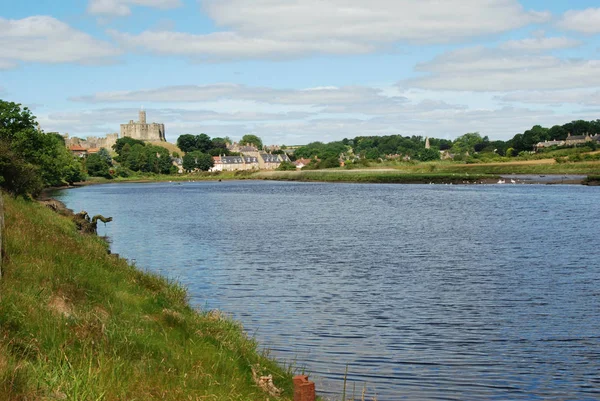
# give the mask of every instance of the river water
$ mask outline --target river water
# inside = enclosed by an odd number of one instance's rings
[[[174,278],[187,286],[194,306],[220,309],[242,321],[247,331],[278,359],[307,370],[322,396],[340,399],[346,367],[348,395],[356,388],[357,399],[365,385],[368,399],[374,396],[379,400],[600,400],[600,187],[531,185],[483,185],[479,186],[292,183],[241,181],[217,182],[100,185],[60,191],[55,195],[74,210],[114,217],[114,222],[99,227],[100,234],[110,236],[113,252],[136,262],[137,266]]]

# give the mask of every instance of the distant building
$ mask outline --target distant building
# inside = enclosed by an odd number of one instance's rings
[[[537,150],[554,146],[565,146],[565,141],[555,140],[550,140],[552,141],[545,140],[547,141],[536,143],[538,144],[534,145],[534,150],[538,151]]]
[[[548,148],[554,146],[564,146],[568,147],[575,146],[582,144],[585,144],[589,142],[593,142],[600,143],[600,135],[596,133],[593,137],[588,134],[584,135],[578,135],[574,136],[569,133],[567,137],[564,141],[555,140],[540,142],[534,145],[534,150],[536,151],[541,149]]]
[[[83,139],[76,137],[69,137],[68,133],[63,136],[66,146],[69,147],[73,145],[82,147],[86,149],[97,148],[106,148],[107,150],[111,150],[113,145],[116,144],[118,137],[118,133],[107,134],[106,137],[97,137],[91,136]]]
[[[302,158],[295,161],[294,164],[298,170],[304,167],[310,163],[312,161],[309,159]]]
[[[139,121],[135,122],[132,120],[126,124],[121,124],[120,133],[120,137],[129,137],[144,141],[161,141],[166,142],[165,133],[165,126],[161,123],[146,123],[146,112],[142,110],[139,113]]]
[[[589,142],[592,140],[589,134],[573,136],[569,133],[568,136],[565,141],[565,146],[574,146],[580,144],[586,144],[584,143]]]
[[[84,147],[80,145],[70,145],[68,148],[71,153],[73,156],[82,157],[86,157],[87,155],[87,149]]]

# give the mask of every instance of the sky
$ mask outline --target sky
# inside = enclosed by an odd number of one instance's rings
[[[79,137],[100,136],[119,131],[119,124],[137,119],[139,109],[146,109],[148,121],[165,123],[167,140],[174,143],[179,135],[205,133],[212,137],[231,137],[234,141],[249,133],[259,135],[266,144],[300,145],[315,141],[326,142],[367,135],[418,135],[451,139],[471,131],[505,141],[537,124],[549,127],[580,119],[600,119],[600,4],[597,0],[547,1],[535,0],[82,0],[0,0],[0,99],[22,103],[34,112],[43,129]]]

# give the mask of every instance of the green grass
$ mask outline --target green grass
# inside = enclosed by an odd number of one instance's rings
[[[254,177],[269,180],[294,181],[312,181],[335,182],[364,183],[452,183],[456,184],[465,183],[473,183],[496,178],[495,176],[478,174],[476,175],[468,174],[436,173],[407,173],[399,171],[351,170],[307,170],[309,171],[291,172],[277,172],[259,173]]]
[[[251,367],[259,364],[265,373],[272,374],[275,384],[284,389],[285,400],[292,397],[291,372],[280,367],[258,350],[255,341],[245,335],[239,324],[214,312],[197,312],[189,306],[185,289],[160,277],[139,271],[123,260],[107,254],[106,243],[96,236],[78,234],[70,218],[58,215],[40,204],[5,197],[4,263],[0,283],[0,393],[2,401],[63,399],[72,400],[264,400],[269,397],[253,383]]]

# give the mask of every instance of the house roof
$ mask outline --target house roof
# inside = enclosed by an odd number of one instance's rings
[[[586,136],[584,135],[578,135],[576,136],[571,136],[567,137],[567,141],[572,140],[585,140],[586,138]]]
[[[70,151],[86,151],[87,153],[87,149],[80,145],[71,145],[69,148]]]
[[[301,164],[306,165],[310,163],[311,161],[310,159],[302,158],[295,161],[296,166],[297,165]]]
[[[279,155],[276,155],[264,153],[260,153],[260,157],[262,158],[264,162],[269,163],[278,163],[280,162]]]
[[[91,148],[87,149],[88,154],[89,153],[93,153],[91,154],[99,152],[100,148]]]

